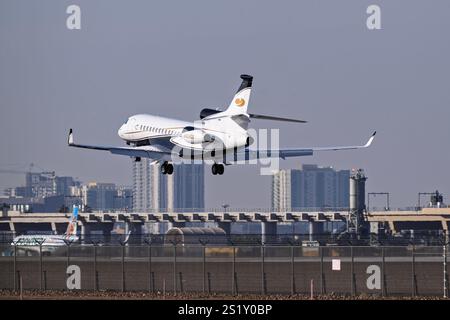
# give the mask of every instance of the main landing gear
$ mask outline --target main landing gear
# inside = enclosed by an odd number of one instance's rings
[[[216,174],[222,175],[224,172],[224,166],[223,164],[219,164],[215,163],[214,165],[213,163],[211,170],[212,168],[212,174],[214,175],[218,175]]]
[[[173,173],[174,167],[173,169],[173,164],[170,163],[166,161],[161,165],[161,170],[162,174],[167,174],[171,175]]]

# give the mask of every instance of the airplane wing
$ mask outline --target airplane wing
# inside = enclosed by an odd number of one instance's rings
[[[99,146],[79,144],[74,144],[73,133],[73,129],[69,129],[68,144],[71,148],[72,147],[96,150],[107,151],[113,154],[123,155],[133,157],[138,157],[149,158],[157,160],[162,158],[165,156],[170,156],[172,152],[168,151],[164,151],[154,147],[154,146],[129,147],[117,147]]]
[[[312,155],[316,151],[328,151],[347,150],[367,148],[371,145],[373,141],[376,134],[376,130],[369,139],[365,145],[353,146],[343,146],[321,147],[304,148],[292,149],[268,150],[255,150],[247,149],[237,152],[234,161],[247,160],[251,160],[265,158],[274,158],[276,157],[284,159],[289,157],[308,156]]]
[[[376,131],[375,130],[365,145],[357,146],[350,146],[330,147],[320,147],[312,148],[314,152],[315,151],[327,151],[346,150],[357,149],[368,148],[372,143],[375,137],[376,133]]]

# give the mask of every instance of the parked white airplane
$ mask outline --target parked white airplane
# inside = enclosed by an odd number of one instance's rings
[[[163,163],[161,169],[163,174],[173,174],[173,162],[175,158],[184,159],[192,159],[213,160],[212,173],[221,175],[224,171],[224,164],[238,163],[247,160],[277,157],[282,158],[312,155],[314,151],[344,150],[366,148],[370,146],[374,138],[376,132],[374,132],[366,144],[361,146],[316,147],[308,148],[270,150],[253,150],[248,148],[253,141],[247,131],[249,123],[251,118],[258,119],[303,123],[307,121],[251,113],[247,113],[253,77],[249,75],[241,75],[242,83],[227,109],[223,111],[211,109],[203,109],[200,113],[200,121],[189,122],[146,114],[133,115],[118,129],[118,134],[126,143],[130,147],[112,147],[76,144],[74,142],[72,128],[69,132],[68,145],[72,147],[109,151],[110,153],[133,157],[136,161],[140,161],[143,156]]]
[[[72,215],[67,228],[65,234],[61,235],[24,235],[18,236],[14,238],[11,244],[26,252],[40,252],[40,245],[42,245],[42,251],[43,253],[55,251],[59,247],[64,246],[68,243],[76,242],[80,239],[77,235],[77,224],[78,212],[79,210],[77,206],[74,206]]]

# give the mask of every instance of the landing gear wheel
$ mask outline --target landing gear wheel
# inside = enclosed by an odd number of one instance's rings
[[[224,165],[222,164],[213,164],[211,170],[213,175],[218,175],[216,174],[222,175],[224,172]]]
[[[161,170],[162,174],[167,174],[171,175],[173,173],[174,169],[173,164],[170,163],[166,161],[161,165]]]
[[[161,173],[163,174],[167,174],[168,172],[168,163],[166,160],[161,166]]]

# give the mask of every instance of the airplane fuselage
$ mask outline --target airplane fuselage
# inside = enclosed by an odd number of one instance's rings
[[[118,130],[118,134],[120,138],[128,142],[133,142],[142,141],[148,139],[162,138],[176,136],[180,135],[185,127],[192,126],[194,123],[169,118],[145,114],[139,114],[129,117],[127,120]]]
[[[79,241],[79,237],[75,235],[68,235],[70,236],[62,235],[21,235],[23,236],[18,236],[13,239],[12,245],[18,248],[28,252],[32,252],[39,253],[40,251],[44,253],[49,252],[53,252],[59,247],[67,246],[67,243],[71,243]]]
[[[247,126],[249,121],[247,116],[243,115],[238,119],[232,119],[221,112],[217,113],[199,121],[191,122],[146,114],[140,114],[132,116],[118,129],[118,136],[129,144],[138,146],[155,144],[170,149],[175,145],[182,149],[200,151],[208,153],[219,150],[233,150],[236,148],[240,149],[248,145],[248,139]]]

